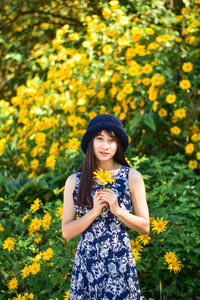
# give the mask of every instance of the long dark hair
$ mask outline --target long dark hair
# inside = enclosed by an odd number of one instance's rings
[[[92,207],[92,201],[91,194],[93,183],[94,183],[93,178],[93,172],[98,168],[97,163],[96,157],[95,157],[93,149],[93,139],[101,133],[101,131],[99,131],[89,140],[86,152],[85,158],[82,165],[82,166],[77,170],[82,172],[81,173],[80,183],[77,195],[77,204],[82,207],[89,206],[87,207]],[[126,160],[121,143],[118,137],[113,131],[105,130],[109,136],[113,138],[117,143],[117,149],[116,153],[113,158],[115,162],[116,162],[124,166],[129,166],[128,162]]]

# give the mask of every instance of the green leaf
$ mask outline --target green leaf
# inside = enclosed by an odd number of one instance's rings
[[[140,112],[139,113],[135,113],[135,114],[131,120],[130,119],[129,126],[130,130],[133,130],[138,124],[138,122],[139,124],[142,118],[142,116]]]
[[[143,119],[144,123],[154,131],[156,131],[156,126],[153,118],[149,115],[145,115]]]
[[[18,136],[15,136],[12,142],[11,147],[12,152],[16,147],[18,139]]]
[[[17,61],[20,62],[22,61],[22,55],[19,53],[14,53],[16,52],[8,54],[7,53],[6,58],[7,60],[12,59]]]
[[[98,81],[97,83],[96,81],[95,87],[95,91],[98,92],[100,91],[100,81]]]

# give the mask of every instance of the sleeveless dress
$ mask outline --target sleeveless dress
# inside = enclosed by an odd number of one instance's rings
[[[104,212],[94,220],[94,222],[83,232],[77,247],[72,271],[69,296],[68,300],[142,300],[141,296],[137,272],[128,233],[127,228],[110,210],[108,206]],[[114,176],[115,182],[109,185],[118,196],[118,202],[120,207],[131,212],[131,206],[130,191],[128,183],[128,176],[130,167],[122,166],[118,173]],[[76,172],[76,183],[73,195],[76,212],[81,218],[90,208],[85,207],[83,208],[77,205],[77,193],[80,181],[81,172]],[[92,198],[97,190],[104,186],[94,181],[92,192]]]

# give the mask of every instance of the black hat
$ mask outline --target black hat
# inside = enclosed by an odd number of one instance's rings
[[[84,153],[86,153],[87,146],[90,139],[92,137],[100,130],[113,130],[121,141],[122,149],[123,147],[124,152],[127,150],[128,146],[128,137],[123,128],[121,121],[117,118],[111,115],[107,114],[102,114],[95,117],[91,120],[90,121],[88,125],[87,130],[83,136],[81,143],[81,148]]]

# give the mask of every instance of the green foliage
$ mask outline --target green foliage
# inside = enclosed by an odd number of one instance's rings
[[[151,240],[141,251],[141,259],[137,263],[137,267],[142,293],[146,299],[158,299],[161,292],[163,299],[193,298],[198,299],[200,288],[198,280],[198,265],[200,253],[200,241],[198,227],[200,213],[199,206],[199,198],[200,186],[198,178],[194,176],[193,171],[187,168],[182,155],[171,156],[159,155],[151,157],[135,157],[130,154],[129,159],[133,167],[142,173],[145,183],[149,208],[151,217],[158,217],[168,221],[167,230],[158,234],[151,230],[150,234]],[[48,199],[46,199],[43,187],[44,181],[39,182],[37,187],[31,192],[26,184],[27,194],[31,197],[25,206],[25,201],[21,202],[26,195],[21,193],[21,201],[13,201],[13,192],[16,182],[10,182],[10,188],[5,193],[4,201],[0,201],[0,209],[1,225],[5,228],[1,233],[0,267],[2,280],[2,300],[15,295],[15,291],[9,291],[7,287],[8,281],[15,276],[18,280],[18,293],[32,292],[36,299],[48,299],[53,296],[62,299],[69,286],[74,256],[74,251],[80,238],[78,237],[68,242],[62,238],[61,225],[57,209],[62,204],[61,197],[58,193],[58,184],[62,187],[66,177],[60,173],[56,175],[61,178],[55,189],[51,183],[54,177],[49,177],[49,187],[52,191]],[[40,271],[36,275],[31,274],[26,278],[22,279],[21,272],[26,264],[31,265],[35,257],[49,248],[53,249],[54,254],[50,260],[45,261],[40,258],[37,262],[41,262]],[[32,220],[36,217],[41,220],[47,212],[51,215],[50,228],[45,230],[42,226],[30,237],[29,232],[29,226]],[[178,274],[169,271],[164,258],[165,253],[171,251],[175,253],[183,266]],[[12,236],[15,241],[14,249],[9,252],[2,247],[6,238]],[[39,194],[42,204],[34,214],[30,206]],[[138,234],[128,229],[131,239],[136,239]],[[43,239],[37,244],[34,240],[39,236]],[[30,215],[23,223],[22,219],[26,214]],[[20,203],[24,204],[20,210]],[[2,187],[7,183],[3,182]]]
[[[198,178],[194,176],[192,171],[185,166],[183,157],[179,153],[175,156],[167,156],[163,154],[152,157],[144,158],[138,163],[136,165],[133,158],[133,166],[143,174],[145,184],[147,193],[147,199],[151,217],[158,217],[168,221],[167,230],[158,234],[151,230],[150,235],[152,239],[150,243],[144,247],[144,251],[142,251],[141,260],[137,263],[137,267],[143,293],[148,300],[151,296],[154,299],[159,299],[160,291],[160,280],[162,283],[162,293],[163,299],[179,299],[183,298],[190,299],[199,299],[200,287],[198,279],[200,251],[200,240],[198,226],[200,214],[199,202],[200,186]],[[170,251],[175,252],[182,264],[182,270],[175,275],[168,270],[164,257],[165,253]],[[129,230],[130,237],[135,238],[137,234]]]
[[[7,282],[15,276],[18,280],[18,293],[23,293],[28,292],[34,294],[34,299],[46,299],[52,297],[57,297],[62,300],[69,286],[70,278],[74,256],[74,252],[79,236],[72,241],[68,242],[62,238],[61,225],[61,221],[55,213],[56,208],[60,206],[62,202],[54,196],[51,201],[41,205],[38,211],[33,213],[30,209],[25,209],[21,214],[14,214],[12,213],[18,209],[18,205],[13,205],[13,200],[5,199],[0,202],[1,206],[1,223],[5,230],[1,232],[0,268],[1,272],[1,283],[3,287],[1,294],[1,299],[8,299],[8,296],[12,298],[15,294],[14,290],[9,291],[7,287]],[[41,221],[47,211],[52,217],[50,226],[48,229],[41,228],[30,236],[28,233],[28,227],[31,221],[36,217]],[[36,274],[29,273],[28,278],[23,278],[21,271],[26,265],[31,266],[34,262],[41,263],[39,272]],[[2,243],[8,236],[14,238],[15,242],[14,249],[9,252],[7,249],[3,250],[2,247]],[[49,248],[53,249],[53,257],[47,260],[42,259],[42,253]],[[35,238],[39,235],[42,239],[39,244],[35,242]],[[26,215],[25,213],[29,214],[29,216],[26,220],[22,221],[22,218]]]
[[[181,1],[174,3],[174,7],[169,8],[173,1],[151,1],[127,1],[127,8],[123,0],[124,9],[116,4],[108,6],[107,1],[92,1],[88,8],[85,2],[68,2],[53,1],[47,2],[30,1],[28,6],[19,1],[4,3],[0,12],[1,28],[0,43],[1,47],[2,93],[4,100],[0,100],[0,196],[1,238],[0,247],[1,299],[7,299],[19,293],[34,293],[35,299],[62,299],[69,286],[74,254],[79,237],[67,242],[62,238],[61,223],[58,213],[62,208],[61,192],[68,176],[77,170],[83,159],[83,154],[78,147],[89,120],[96,115],[108,112],[120,118],[130,138],[130,145],[126,154],[133,166],[141,172],[144,178],[151,217],[167,220],[167,230],[158,234],[151,228],[150,236],[151,240],[141,251],[141,260],[136,261],[144,299],[199,299],[200,290],[198,280],[199,242],[198,226],[199,218],[199,197],[200,187],[198,183],[200,151],[200,131],[198,98],[200,93],[199,86],[199,10],[198,1],[185,8]],[[165,252],[175,252],[182,265],[181,270],[176,274],[169,270],[164,258]],[[35,259],[41,262],[40,271],[23,279],[21,271],[26,265],[32,265]],[[30,226],[35,217],[44,225],[44,216],[48,217],[50,227],[41,225],[39,229],[31,233]],[[9,236],[15,239],[14,249],[9,252],[5,247],[5,241]],[[15,276],[18,281],[17,291],[9,290],[7,284]],[[53,251],[53,255],[49,261],[39,257],[50,247]],[[30,206],[38,198],[43,203],[35,213],[31,211]],[[176,100],[170,103],[166,101],[168,95],[176,96]],[[129,230],[131,239],[137,239],[137,234]],[[186,87],[179,86],[186,79]],[[25,214],[29,214],[28,218],[22,221]],[[41,237],[41,241],[35,242],[37,237]]]

